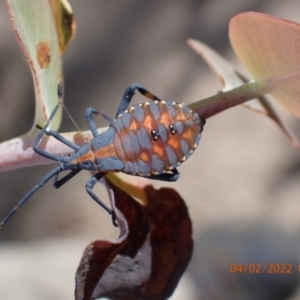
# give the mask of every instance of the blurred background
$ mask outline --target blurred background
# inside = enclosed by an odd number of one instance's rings
[[[156,187],[165,186],[176,188],[187,203],[193,223],[195,246],[193,259],[172,299],[300,299],[299,281],[300,227],[300,154],[271,121],[238,106],[208,120],[199,147],[193,156],[179,168],[181,179],[172,184],[154,182]],[[222,88],[217,79],[200,58],[186,44],[187,37],[197,39],[209,45],[247,74],[232,51],[228,37],[228,22],[235,14],[245,11],[262,12],[300,23],[300,1],[237,0],[225,1],[210,0],[172,1],[92,1],[72,0],[71,2],[77,22],[76,36],[63,58],[66,90],[65,105],[81,130],[88,130],[84,115],[85,108],[91,106],[109,115],[114,115],[125,88],[131,83],[138,82],[160,97],[180,102],[190,103],[217,93]],[[90,175],[84,171],[57,191],[50,183],[37,192],[0,233],[0,299],[73,299],[75,272],[85,246],[95,239],[117,238],[119,231],[112,226],[110,217],[88,197],[85,191],[85,183]],[[0,1],[0,143],[27,132],[31,128],[34,114],[34,94],[31,74],[13,33],[4,1]],[[49,165],[0,173],[0,219],[55,165]],[[230,273],[230,265],[241,263],[278,263],[293,264],[293,274],[238,275]],[[281,115],[300,139],[300,120],[280,108]],[[76,131],[76,127],[65,113],[60,132]],[[106,202],[107,196],[103,187],[99,184],[94,191]],[[138,94],[133,103],[145,101]],[[99,120],[99,126],[106,125]]]

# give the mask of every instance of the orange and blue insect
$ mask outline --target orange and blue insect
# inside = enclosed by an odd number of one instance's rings
[[[33,145],[33,150],[40,155],[60,163],[60,165],[51,171],[34,187],[25,195],[17,205],[4,219],[0,224],[1,229],[13,214],[40,188],[54,176],[54,187],[59,188],[82,170],[90,170],[95,174],[86,182],[86,192],[112,216],[112,210],[95,195],[92,190],[95,184],[108,172],[122,172],[132,175],[166,181],[176,181],[180,176],[176,168],[190,156],[199,144],[205,120],[186,106],[172,101],[163,101],[140,85],[132,84],[125,91],[117,111],[116,118],[112,119],[92,108],[86,109],[86,118],[93,136],[91,140],[79,146],[69,141],[58,133],[47,128],[60,106],[61,100],[52,112],[47,122],[41,130]],[[37,147],[44,135],[52,136],[75,151],[68,156],[58,156]],[[93,116],[99,114],[111,123],[106,131],[99,134]],[[135,89],[152,101],[128,107],[135,93]],[[58,98],[62,99],[62,84],[58,83]],[[67,170],[71,171],[59,180],[59,173]]]

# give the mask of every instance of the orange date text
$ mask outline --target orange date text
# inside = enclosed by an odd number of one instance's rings
[[[230,265],[230,273],[235,274],[243,274],[247,273],[254,274],[264,274],[262,273],[271,274],[292,274],[292,264],[286,263],[270,263],[262,264],[258,263],[238,264],[234,264],[234,263]]]

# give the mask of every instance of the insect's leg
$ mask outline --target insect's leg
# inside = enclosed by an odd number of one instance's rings
[[[87,192],[93,200],[94,200],[105,210],[111,215],[113,214],[111,209],[106,205],[94,194],[92,190],[95,185],[106,173],[104,172],[100,172],[95,174],[87,181],[86,186],[86,190]]]
[[[64,168],[63,166],[58,166],[58,167],[54,169],[50,172],[36,185],[23,197],[20,201],[10,212],[2,221],[0,224],[0,229],[3,227],[16,212],[31,196],[47,182],[54,176],[58,174],[65,169]]]
[[[54,137],[56,139],[64,144],[77,151],[77,150],[81,147],[73,143],[58,133],[52,130],[47,130],[45,133],[46,135]],[[39,129],[43,129],[37,125],[36,127]]]
[[[69,173],[65,176],[60,179],[58,179],[58,173],[55,177],[54,181],[53,186],[57,189],[61,187],[63,185],[68,181],[78,174],[82,169],[76,169],[78,170],[74,170]]]
[[[41,130],[36,139],[33,145],[33,149],[34,151],[42,156],[46,157],[53,160],[58,161],[64,162],[65,160],[64,158],[48,152],[44,150],[38,148],[38,146],[41,140],[46,133],[48,127],[51,121],[60,107],[61,106],[61,102],[59,102],[55,107],[50,115],[49,119],[48,119],[43,128],[41,128]]]
[[[60,82],[58,85],[58,95],[59,101],[51,113],[49,118],[45,124],[44,127],[42,127],[40,132],[37,137],[33,145],[33,150],[40,155],[53,160],[61,162],[68,162],[72,159],[69,157],[62,157],[48,152],[39,148],[38,147],[39,144],[44,135],[47,134],[47,130],[51,122],[58,110],[62,104],[61,100],[62,96],[62,85]],[[36,127],[40,128],[39,126]]]
[[[128,86],[124,93],[124,94],[117,110],[117,112],[116,116],[117,116],[127,109],[135,93],[136,88],[142,95],[143,95],[151,100],[162,100],[156,96],[152,93],[150,92],[142,86],[136,83],[132,84],[133,85]]]
[[[176,168],[172,170],[172,174],[168,173],[167,173],[156,175],[145,176],[143,177],[151,179],[156,180],[171,182],[174,182],[178,180],[180,176],[180,174],[177,170]]]
[[[116,199],[115,200],[115,195],[114,191],[111,186],[109,180],[108,182],[107,178],[104,178],[103,182],[107,190],[109,198],[111,203],[115,203]],[[115,227],[117,227],[119,226],[117,220],[116,215],[114,210],[112,210],[112,222]]]
[[[114,122],[113,121],[113,119],[106,115],[100,112],[95,109],[91,108],[87,108],[89,109],[86,109],[86,119],[89,125],[89,127],[94,137],[98,136],[99,135],[97,129],[97,127],[93,118],[93,114],[95,115],[100,114],[104,119],[110,123]]]

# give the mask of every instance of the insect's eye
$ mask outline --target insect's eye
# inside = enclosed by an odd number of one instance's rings
[[[155,130],[151,130],[151,134],[154,141],[157,141],[159,137],[159,133]]]
[[[170,124],[169,127],[171,133],[173,136],[176,132],[176,130],[174,126],[175,125]]]

